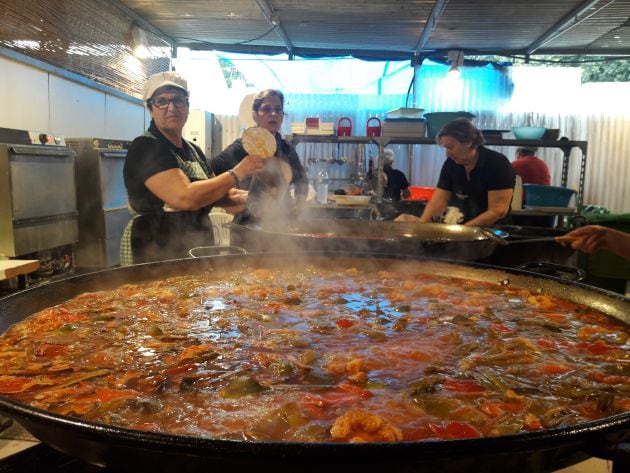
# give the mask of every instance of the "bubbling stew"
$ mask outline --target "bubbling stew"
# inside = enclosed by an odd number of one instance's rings
[[[427,274],[418,261],[372,269],[344,264],[308,265],[295,269],[264,266],[178,276],[85,294],[41,311],[10,327],[0,338],[0,394],[30,406],[55,413],[126,428],[210,438],[255,441],[317,442],[387,442],[456,439],[503,435],[571,425],[630,411],[629,326],[586,306],[518,287]]]

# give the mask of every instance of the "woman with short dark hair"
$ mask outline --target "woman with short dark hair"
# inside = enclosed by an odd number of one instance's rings
[[[448,209],[458,214],[447,223],[462,223],[466,225],[488,225],[509,223],[515,177],[509,160],[504,155],[483,146],[485,142],[483,135],[468,119],[460,118],[445,125],[436,136],[436,143],[445,149],[447,159],[443,165],[435,192],[425,208],[420,218],[399,217],[398,220],[430,222],[441,217]]]
[[[290,170],[289,182],[285,185],[276,185],[278,180],[270,179],[262,185],[268,187],[269,195],[272,195],[273,211],[269,211],[268,205],[263,205],[268,215],[281,218],[298,216],[304,208],[308,191],[308,178],[297,153],[293,147],[281,137],[279,132],[285,116],[284,105],[284,96],[281,91],[273,89],[267,89],[258,93],[254,98],[252,106],[252,117],[257,126],[265,129],[275,136],[276,144],[276,157],[281,165]],[[218,155],[212,159],[210,163],[213,170],[216,174],[220,174],[233,168],[249,155],[243,145],[242,139],[238,138]],[[258,193],[263,192],[259,186],[252,190],[250,202],[265,198]],[[253,212],[250,204],[250,215],[241,215],[240,219],[255,218],[260,218],[262,211]],[[247,179],[240,182],[241,189],[250,189],[251,179]],[[293,185],[293,196],[288,192]],[[263,173],[260,178],[268,175]]]

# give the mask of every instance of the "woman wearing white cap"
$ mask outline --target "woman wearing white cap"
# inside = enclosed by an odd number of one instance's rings
[[[384,149],[384,163],[383,170],[386,180],[383,197],[392,199],[393,202],[397,202],[401,200],[401,198],[406,198],[410,196],[409,183],[406,177],[402,171],[393,168],[394,156],[394,151],[388,148]]]
[[[207,213],[215,203],[229,209],[239,210],[245,207],[248,193],[237,189],[239,181],[259,173],[263,167],[262,159],[254,156],[249,157],[227,172],[214,176],[209,169],[206,158],[200,148],[182,138],[182,131],[189,114],[189,93],[186,80],[174,72],[164,72],[150,76],[144,88],[143,96],[152,119],[148,130],[133,141],[128,151],[124,167],[124,180],[128,196],[128,203],[134,216],[125,229],[121,242],[121,265],[125,265],[185,257],[191,247],[212,245],[213,235]]]

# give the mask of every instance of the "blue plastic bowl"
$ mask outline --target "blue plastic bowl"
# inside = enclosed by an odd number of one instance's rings
[[[534,127],[523,126],[519,127],[513,127],[512,131],[516,139],[531,140],[538,140],[542,138],[546,131],[546,127]]]
[[[535,184],[523,184],[523,188],[525,192],[525,205],[529,206],[546,207],[568,207],[572,196],[576,193],[574,190],[561,187],[550,186]]]

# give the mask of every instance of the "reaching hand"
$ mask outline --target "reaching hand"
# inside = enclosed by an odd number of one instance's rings
[[[630,234],[606,227],[595,225],[588,225],[572,231],[565,236],[578,237],[578,239],[570,243],[564,243],[565,246],[570,244],[573,249],[579,250],[588,253],[592,253],[599,250],[604,249],[611,251],[624,258],[630,259]]]
[[[265,159],[259,156],[251,155],[247,155],[240,163],[233,168],[233,170],[241,180],[249,177],[255,175],[259,174],[264,168],[265,164]]]
[[[248,192],[240,189],[233,188],[228,191],[225,197],[224,197],[215,204],[223,208],[230,214],[235,214],[243,210],[247,207]]]
[[[420,222],[421,220],[420,218],[413,215],[403,213],[394,219],[394,221],[403,222]]]

